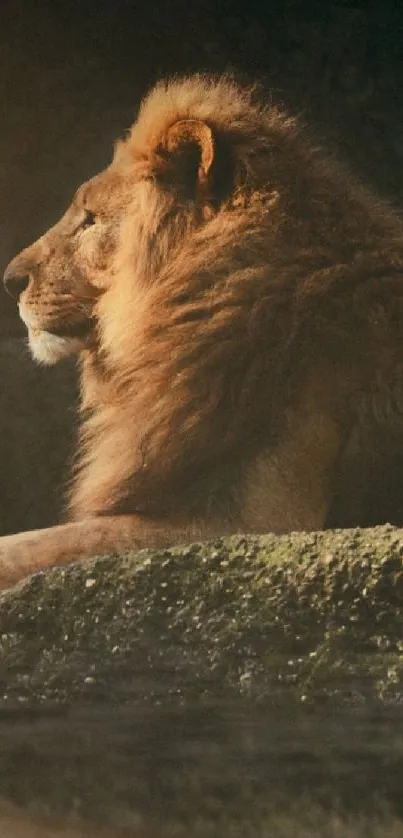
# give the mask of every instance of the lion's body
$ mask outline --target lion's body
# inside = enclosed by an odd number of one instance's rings
[[[12,262],[5,276],[10,290],[27,275],[20,297],[20,312],[28,327],[32,352],[37,359],[50,364],[71,353],[79,353],[82,373],[83,426],[70,503],[70,519],[96,527],[102,515],[103,540],[89,546],[86,552],[118,543],[119,515],[128,526],[128,544],[170,543],[194,533],[307,529],[324,526],[342,464],[348,475],[349,446],[364,425],[371,445],[382,425],[403,438],[401,375],[403,356],[403,226],[401,220],[311,145],[296,122],[273,107],[263,108],[252,93],[225,79],[214,81],[198,76],[158,87],[148,96],[128,137],[118,145],[109,168],[80,189],[69,211],[54,228]],[[55,528],[44,564],[86,556],[84,547],[70,540],[68,557]]]

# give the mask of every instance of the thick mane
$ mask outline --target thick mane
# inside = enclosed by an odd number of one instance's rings
[[[176,79],[159,82],[144,99],[140,107],[138,117],[125,140],[117,144],[117,151],[126,154],[137,153],[140,148],[147,154],[155,149],[168,126],[181,119],[192,118],[213,124],[217,131],[228,131],[239,144],[245,139],[248,145],[245,151],[251,152],[250,137],[253,136],[253,145],[256,150],[260,142],[267,144],[269,130],[287,134],[292,126],[296,130],[296,121],[274,106],[269,108],[260,101],[258,86],[240,87],[228,76],[214,78],[204,75],[197,75],[184,79]]]
[[[132,238],[130,218],[125,227],[119,265],[111,291],[105,293],[99,307],[99,348],[86,353],[83,362],[83,399],[91,414],[84,422],[78,471],[72,494],[71,511],[74,518],[115,511],[171,514],[180,507],[184,515],[207,513],[210,505],[236,504],[240,475],[258,452],[272,445],[286,422],[286,410],[294,398],[295,382],[303,379],[318,351],[331,354],[334,342],[351,352],[351,321],[364,315],[352,311],[349,322],[339,290],[362,280],[374,241],[394,231],[394,217],[371,204],[364,190],[349,183],[341,170],[328,161],[307,140],[294,119],[256,100],[256,90],[240,88],[226,77],[218,81],[200,76],[158,84],[145,100],[127,139],[116,146],[114,165],[124,175],[135,160],[143,159],[152,170],[161,155],[161,138],[177,120],[201,119],[212,128],[223,156],[231,157],[232,187],[217,209],[195,224],[193,209],[178,200],[166,210],[163,194],[156,192],[143,211],[140,239]],[[137,283],[140,262],[148,265],[147,283]],[[354,272],[349,265],[351,252],[359,251]]]

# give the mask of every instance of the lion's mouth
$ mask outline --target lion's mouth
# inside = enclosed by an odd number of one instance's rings
[[[64,324],[60,326],[52,326],[51,328],[47,327],[44,331],[55,336],[63,338],[82,338],[87,337],[94,325],[94,318],[87,318],[84,320],[70,324]]]

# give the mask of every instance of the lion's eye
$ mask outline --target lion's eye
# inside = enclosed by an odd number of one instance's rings
[[[85,210],[86,215],[80,226],[80,229],[86,229],[91,226],[93,226],[96,222],[96,217],[94,213],[88,210]]]

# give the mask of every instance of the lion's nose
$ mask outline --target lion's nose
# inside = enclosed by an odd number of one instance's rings
[[[22,275],[13,269],[12,263],[10,266],[6,269],[3,280],[6,291],[16,300],[18,301],[21,294],[27,288],[30,281],[30,277],[27,273]]]

